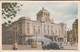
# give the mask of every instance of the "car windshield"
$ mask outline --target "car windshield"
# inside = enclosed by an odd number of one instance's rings
[[[56,45],[58,44],[54,43],[52,44]]]

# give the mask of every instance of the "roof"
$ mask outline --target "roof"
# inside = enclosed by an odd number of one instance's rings
[[[43,6],[42,8],[37,14],[41,13],[42,12],[51,13],[45,9],[44,8]]]

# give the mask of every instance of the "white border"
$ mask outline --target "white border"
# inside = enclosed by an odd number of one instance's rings
[[[1,32],[0,35],[1,35],[0,38],[0,48],[1,52],[80,52],[80,48],[79,50],[80,46],[80,40],[79,42],[80,38],[80,34],[79,36],[80,32],[79,31],[80,31],[80,27],[79,26],[80,26],[79,21],[80,23],[79,19],[80,21],[80,1],[1,1],[0,4],[0,10],[1,8],[0,12],[0,14],[1,12],[0,17],[2,13],[1,10],[2,10],[1,7],[1,3],[4,2],[27,2],[25,3],[30,2],[52,2],[50,3],[55,2],[78,2],[78,46],[78,50],[2,50],[2,31],[1,18],[0,19],[0,28],[1,26],[0,31]]]

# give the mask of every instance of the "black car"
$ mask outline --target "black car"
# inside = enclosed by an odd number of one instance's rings
[[[50,43],[46,45],[43,45],[42,48],[43,50],[48,49],[52,49],[56,50],[56,49],[60,50],[59,45],[58,47],[57,43]]]

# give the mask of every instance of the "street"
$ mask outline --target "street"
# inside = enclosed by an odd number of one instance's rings
[[[42,50],[42,48],[39,44],[37,47],[38,48],[31,48],[31,45],[18,45],[18,50]],[[14,45],[3,45],[2,49],[5,50],[12,50],[13,46]]]
[[[37,48],[31,48],[31,45],[18,45],[18,50],[42,50],[42,46],[41,45],[37,45]],[[65,45],[63,50],[78,50],[78,47],[74,45],[73,46],[69,45]],[[3,45],[2,48],[4,50],[12,50],[13,46],[14,45]]]

